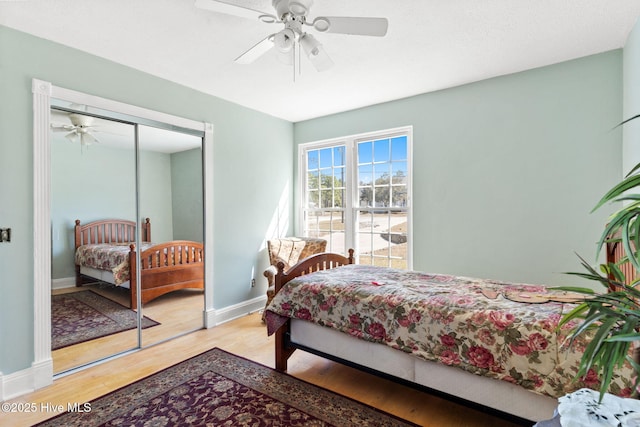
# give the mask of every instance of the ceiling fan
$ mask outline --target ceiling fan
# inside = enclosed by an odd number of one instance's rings
[[[309,11],[313,4],[313,0],[271,0],[276,14],[267,13],[217,0],[195,0],[195,7],[219,13],[251,19],[256,19],[264,23],[273,24],[284,24],[284,29],[269,35],[235,59],[235,63],[246,64],[251,63],[270,50],[275,47],[279,58],[287,64],[294,64],[294,77],[295,75],[295,59],[301,48],[318,71],[325,71],[332,66],[333,62],[324,49],[322,45],[315,37],[304,30],[304,26],[309,26],[321,33],[333,33],[382,37],[386,35],[388,24],[387,18],[365,17],[347,17],[323,16],[315,17],[312,21],[308,17]]]
[[[93,143],[100,142],[93,133],[96,127],[94,124],[94,117],[89,116],[78,113],[69,113],[68,116],[71,124],[57,123],[51,123],[51,127],[54,132],[67,132],[65,138],[74,143],[80,142],[81,147],[85,147]]]

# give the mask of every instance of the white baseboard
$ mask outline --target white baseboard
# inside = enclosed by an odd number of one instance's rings
[[[29,393],[53,383],[53,363],[50,358],[49,360],[34,364],[29,368],[6,375],[0,374],[0,401],[5,401]]]
[[[205,312],[205,327],[209,328],[238,318],[261,310],[264,308],[266,301],[266,295],[265,295],[220,309],[213,310],[209,313]]]
[[[33,365],[29,368],[20,371],[5,375],[0,372],[0,401],[6,401],[34,391],[45,386],[52,384],[53,374],[53,361],[49,359]],[[211,328],[215,326],[255,312],[263,309],[266,302],[266,295],[220,309],[215,309],[207,310],[203,312],[205,328]],[[56,279],[62,282],[64,279]],[[75,278],[73,284],[75,287]]]
[[[75,277],[68,277],[66,278],[54,279],[50,282],[52,282],[51,288],[55,290],[60,289],[75,287],[76,286]]]

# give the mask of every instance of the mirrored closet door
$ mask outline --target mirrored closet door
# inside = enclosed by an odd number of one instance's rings
[[[150,242],[142,244],[146,251],[141,251],[139,269],[141,288],[142,311],[146,319],[156,321],[160,325],[142,328],[142,345],[147,346],[195,330],[202,328],[202,313],[204,306],[204,242],[202,146],[202,138],[196,135],[140,124],[138,128],[139,154],[139,206],[141,218],[148,219],[151,226]]]
[[[124,352],[166,340],[203,327],[204,267],[203,137],[201,132],[176,127],[86,105],[73,104],[62,100],[51,100],[51,220],[52,288],[51,307],[52,355],[55,374],[66,372]]]

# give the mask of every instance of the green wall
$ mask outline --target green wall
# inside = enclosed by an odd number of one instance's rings
[[[172,210],[173,216],[173,240],[185,240],[202,241],[204,226],[202,212],[203,201],[202,174],[202,149],[193,149],[171,154],[171,192],[173,196]]]
[[[75,277],[74,249],[74,230],[75,220],[79,219],[84,223],[107,218],[119,218],[136,221],[135,186],[135,155],[133,150],[115,149],[95,144],[81,151],[79,145],[70,143],[65,140],[53,140],[51,144],[51,201],[52,279]]]
[[[618,50],[568,62],[369,107],[345,113],[297,123],[294,128],[296,144],[413,124],[413,262],[413,269],[502,280],[549,284],[566,284],[575,279],[560,273],[581,269],[574,252],[595,261],[595,245],[606,219],[606,212],[589,213],[599,198],[620,175],[621,131],[612,129],[622,116],[622,52]]]
[[[640,22],[637,23],[629,36],[625,46],[623,63],[624,89],[623,106],[624,120],[640,114]],[[622,170],[624,174],[628,173],[636,164],[640,163],[640,118],[623,125],[623,157]]]
[[[214,213],[205,221],[214,221],[214,306],[222,308],[264,295],[267,287],[258,273],[264,265],[259,252],[263,245],[267,230],[284,189],[291,195],[292,146],[293,124],[67,47],[0,26],[0,198],[0,227],[12,227],[12,242],[0,244],[0,372],[5,375],[28,368],[33,360],[33,232],[32,103],[31,78],[49,81],[58,86],[194,120],[210,122],[214,127]],[[254,288],[249,287],[252,276],[256,277],[258,285]]]

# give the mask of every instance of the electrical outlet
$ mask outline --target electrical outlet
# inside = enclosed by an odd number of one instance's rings
[[[11,228],[0,228],[0,242],[10,242],[11,240]]]
[[[252,277],[251,282],[251,286],[252,288],[255,287],[256,282],[254,277],[253,279]]]

